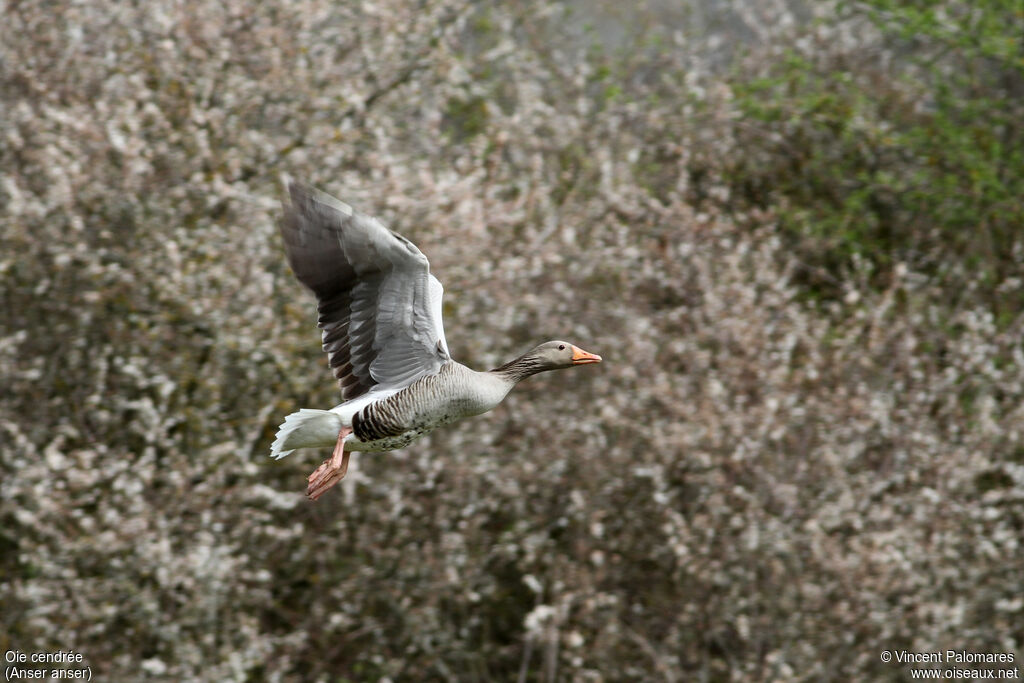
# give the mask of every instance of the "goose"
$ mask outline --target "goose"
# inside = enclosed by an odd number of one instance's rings
[[[380,221],[313,187],[285,178],[290,202],[282,201],[284,212],[279,225],[290,267],[298,280],[316,296],[323,347],[341,392],[342,403],[329,410],[303,408],[286,416],[271,447],[271,457],[280,459],[298,449],[334,446],[332,454],[308,478],[307,496],[315,501],[346,475],[350,452],[381,452],[401,448],[437,428],[462,418],[482,414],[496,407],[519,381],[540,372],[602,362],[601,357],[562,340],[548,341],[490,372],[475,371],[451,358],[442,325],[442,285],[430,272],[428,260],[412,242],[384,226]]]

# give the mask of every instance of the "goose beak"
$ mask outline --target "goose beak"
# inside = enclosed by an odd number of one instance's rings
[[[601,356],[587,352],[577,347],[572,346],[573,353],[572,357],[573,365],[580,365],[585,364],[598,363],[602,361]]]

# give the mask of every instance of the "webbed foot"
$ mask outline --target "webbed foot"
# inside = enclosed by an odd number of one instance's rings
[[[307,496],[312,500],[316,500],[330,488],[343,479],[347,471],[350,453],[344,450],[344,440],[353,430],[349,427],[343,427],[339,432],[338,438],[331,458],[323,462],[308,478]]]

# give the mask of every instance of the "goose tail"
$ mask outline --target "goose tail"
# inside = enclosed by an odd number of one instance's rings
[[[287,456],[297,449],[332,446],[336,443],[339,432],[343,426],[340,416],[331,411],[312,409],[302,409],[288,415],[277,431],[275,440],[271,446],[271,458],[280,459]]]

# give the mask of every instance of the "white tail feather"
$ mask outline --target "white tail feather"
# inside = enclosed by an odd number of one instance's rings
[[[343,425],[339,415],[330,411],[311,409],[302,409],[297,412],[288,415],[280,426],[272,446],[271,458],[279,459],[291,454],[295,449],[331,446],[335,445],[340,430]]]

